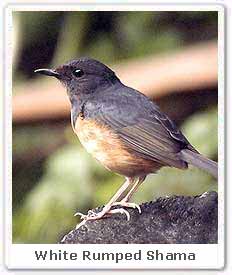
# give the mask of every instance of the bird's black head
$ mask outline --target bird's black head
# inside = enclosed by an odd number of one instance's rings
[[[96,60],[89,58],[79,58],[81,59],[71,61],[54,69],[39,69],[34,72],[43,74],[49,76],[53,76],[60,80],[62,84],[66,86],[68,93],[71,98],[80,96],[84,94],[91,94],[100,89],[106,88],[111,85],[113,85],[117,82],[119,82],[119,80],[115,74],[112,70],[102,63]]]

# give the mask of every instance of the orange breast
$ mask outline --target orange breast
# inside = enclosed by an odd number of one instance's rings
[[[95,122],[97,121],[83,119],[78,116],[75,126],[74,130],[78,137],[81,143],[87,151],[107,168],[117,173],[128,177],[133,176],[150,173],[160,168],[160,165],[150,160],[140,158],[136,155],[123,143],[115,132],[107,127]]]

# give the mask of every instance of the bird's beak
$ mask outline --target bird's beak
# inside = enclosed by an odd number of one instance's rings
[[[58,78],[60,77],[60,74],[54,70],[52,69],[38,69],[33,72],[38,73],[49,76],[52,76]]]

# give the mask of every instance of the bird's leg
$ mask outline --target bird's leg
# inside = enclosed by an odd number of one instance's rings
[[[132,188],[131,188],[127,194],[122,200],[122,201],[127,202],[129,202],[134,193],[136,192],[139,187],[143,182],[145,180],[146,176],[142,176],[144,177],[139,177],[136,181]]]
[[[94,213],[93,211],[89,211],[87,215],[84,215],[80,213],[76,213],[75,216],[80,215],[82,220],[95,220],[100,219],[107,214],[111,214],[118,213],[125,214],[129,220],[129,212],[122,208],[116,209],[111,210],[111,207],[116,204],[114,204],[128,188],[132,181],[132,179],[127,177],[125,182],[110,200],[104,207],[102,211],[98,213]]]
[[[138,209],[139,213],[141,213],[141,209],[139,205],[135,203],[130,203],[129,201],[134,193],[136,192],[138,188],[145,179],[146,176],[142,176],[144,177],[139,177],[135,180],[133,185],[132,186],[132,187],[126,195],[121,201],[117,202],[116,202],[112,205],[119,205],[123,207],[136,208]]]

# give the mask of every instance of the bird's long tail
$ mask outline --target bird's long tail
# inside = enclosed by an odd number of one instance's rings
[[[208,172],[216,178],[218,178],[218,166],[217,162],[211,160],[196,152],[194,152],[188,149],[182,149],[180,153],[181,159],[192,165],[196,167],[204,170]]]

